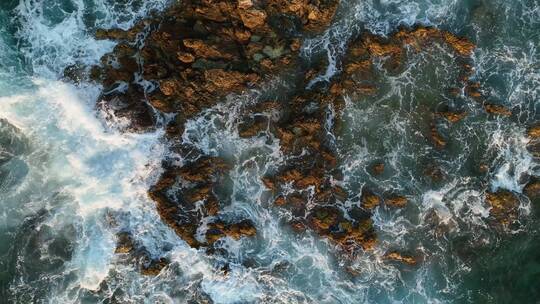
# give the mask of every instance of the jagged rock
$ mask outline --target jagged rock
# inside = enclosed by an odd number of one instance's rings
[[[168,259],[162,258],[161,258],[157,260],[151,260],[147,263],[141,267],[141,274],[149,276],[155,276],[159,274],[169,263]]]
[[[212,189],[218,184],[220,179],[230,168],[222,159],[213,157],[201,157],[196,161],[186,164],[180,168],[170,168],[165,171],[160,178],[157,184],[152,187],[149,191],[149,196],[156,202],[157,210],[162,220],[167,224],[185,241],[191,246],[197,248],[206,244],[201,244],[195,237],[198,227],[202,226],[202,221],[204,217],[218,215],[220,207],[218,200]],[[177,187],[182,193],[177,195],[181,198],[180,202],[173,199],[168,191]]]
[[[143,29],[143,24],[139,23],[129,30],[128,31],[117,28],[109,29],[97,29],[95,35],[96,39],[101,40],[135,40],[137,33]]]
[[[385,165],[385,164],[381,162],[376,162],[378,163],[374,163],[371,167],[371,169],[370,171],[375,175],[380,175],[384,173]]]
[[[364,188],[362,191],[361,199],[362,207],[368,209],[373,209],[378,206],[379,206],[381,202],[381,198],[369,190]]]
[[[467,116],[467,113],[465,112],[438,112],[436,114],[444,118],[448,121],[452,123],[456,123],[458,122]]]
[[[256,29],[261,27],[266,24],[267,15],[265,11],[254,9],[248,9],[246,10],[241,10],[239,14],[242,21],[244,25],[245,26],[250,29]]]
[[[524,192],[531,200],[540,198],[540,181],[538,178],[534,177],[527,183],[523,190]]]
[[[537,140],[530,142],[527,145],[527,149],[534,157],[539,158],[540,158],[540,141],[535,141]]]
[[[167,127],[167,135],[177,140],[183,132],[185,123],[232,93],[241,93],[260,84],[262,80],[290,68],[301,69],[298,53],[303,43],[297,37],[300,32],[319,32],[329,25],[339,5],[338,0],[272,0],[264,1],[242,0],[233,1],[223,0],[202,1],[187,0],[173,3],[163,14],[141,21],[127,31],[116,29],[96,31],[96,38],[122,41],[112,53],[104,56],[100,66],[91,68],[91,78],[103,84],[106,89],[99,104],[119,117],[133,118],[133,128],[141,131],[151,129],[154,124],[153,112],[173,113],[175,117]],[[295,218],[291,224],[295,230],[302,231],[308,227],[337,244],[348,253],[360,248],[370,250],[377,242],[370,211],[341,208],[340,202],[347,200],[348,192],[339,186],[342,178],[334,148],[328,141],[328,133],[338,132],[340,117],[345,105],[343,94],[372,95],[377,93],[374,71],[374,61],[383,60],[385,69],[394,70],[402,66],[409,46],[421,52],[434,43],[446,43],[457,55],[467,57],[473,53],[474,45],[466,39],[432,28],[417,27],[409,30],[404,29],[386,38],[365,33],[352,43],[344,62],[344,73],[331,79],[331,84],[306,87],[308,83],[325,69],[323,65],[306,69],[290,84],[298,90],[270,107],[280,114],[274,119],[267,115],[250,115],[264,110],[255,108],[241,116],[238,130],[240,137],[253,137],[265,129],[279,140],[285,161],[273,175],[263,178],[263,182],[275,197],[274,205],[280,208],[289,208]],[[217,191],[230,167],[222,159],[209,157],[194,149],[178,147],[185,163],[180,167],[174,160],[165,162],[163,175],[147,194],[155,201],[160,218],[192,247],[211,246],[219,239],[227,236],[236,239],[257,234],[254,224],[247,219],[233,224],[219,220],[219,212],[223,204]],[[362,206],[369,210],[382,203],[380,197],[365,190],[362,194]],[[215,217],[207,227],[205,241],[195,238],[197,231],[209,216]],[[145,272],[155,274],[164,266],[160,259],[147,265]],[[139,77],[158,85],[155,90],[140,87]],[[327,108],[335,110],[335,125],[327,126]],[[462,77],[465,85],[473,69],[462,64]],[[144,30],[147,35],[141,48],[135,48],[137,36]],[[458,113],[439,114],[452,122],[461,119]],[[398,207],[407,203],[396,197],[386,203]],[[125,86],[126,90],[109,90],[118,86]],[[383,166],[374,168],[374,172],[384,172]]]
[[[456,52],[458,54],[464,57],[470,57],[475,49],[475,45],[467,39],[458,37],[457,36],[453,34],[448,32],[444,32],[443,36],[446,43],[448,43]]]
[[[340,245],[342,249],[352,253],[358,248],[361,248],[365,250],[371,250],[376,242],[372,221],[368,218],[363,218],[356,221],[350,221],[345,219],[342,213],[339,209],[332,207],[319,207],[312,211],[309,216],[309,222],[311,227],[321,235],[325,236]]]
[[[401,253],[394,251],[385,254],[383,258],[386,260],[398,262],[412,266],[416,265],[417,263],[416,259],[414,257],[401,254]]]
[[[332,20],[337,10],[339,4],[339,0],[324,0],[320,1],[300,0],[272,0],[268,1],[269,12],[273,15],[279,15],[284,14],[296,17],[296,23],[302,24],[302,27],[306,30],[312,32],[317,32],[328,26]]]
[[[540,125],[535,125],[528,128],[527,132],[527,136],[532,139],[539,139],[540,137]]]
[[[424,170],[424,174],[428,177],[434,182],[439,182],[443,180],[445,174],[443,170],[437,166],[431,165]]]
[[[481,90],[480,83],[476,82],[473,83],[468,81],[465,87],[465,94],[470,97],[476,100],[477,101],[481,101],[483,97],[482,94]]]
[[[406,206],[408,202],[407,198],[403,196],[390,196],[392,197],[385,198],[384,203],[388,206],[398,208],[402,208]]]
[[[117,234],[117,245],[115,251],[115,253],[120,254],[126,254],[132,252],[134,249],[134,244],[132,239],[129,233],[124,232],[120,232],[122,233]]]
[[[72,82],[75,84],[79,84],[82,80],[87,80],[87,76],[85,73],[84,67],[83,67],[79,65],[71,65],[67,67],[66,67],[63,74],[63,78]]]
[[[275,199],[274,204],[278,206],[282,206],[286,204],[286,200],[284,196],[280,196]]]
[[[486,103],[484,106],[485,109],[487,113],[503,116],[508,116],[512,115],[512,112],[504,106],[500,105]]]
[[[487,204],[491,207],[490,211],[490,215],[495,219],[504,225],[508,225],[517,219],[517,209],[519,205],[519,201],[517,197],[511,192],[507,190],[499,190],[495,192],[487,192],[485,199]]]
[[[117,234],[117,245],[115,251],[115,253],[120,255],[124,261],[135,264],[139,269],[140,273],[144,275],[158,275],[162,269],[168,265],[169,261],[165,258],[154,259],[150,257],[150,254],[146,248],[135,243],[131,235],[127,232],[121,232]]]
[[[432,124],[430,132],[430,136],[431,140],[435,146],[437,148],[442,149],[446,147],[447,143],[446,141],[439,132],[437,126],[434,124]]]
[[[214,243],[221,238],[228,236],[236,240],[246,236],[256,236],[256,229],[253,223],[249,220],[245,220],[240,222],[231,224],[226,224],[222,222],[215,222],[208,225],[208,229],[206,233],[206,237],[207,241],[210,245]]]

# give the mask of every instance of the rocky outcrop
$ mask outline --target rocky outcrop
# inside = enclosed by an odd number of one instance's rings
[[[534,177],[530,179],[530,180],[525,186],[523,190],[524,193],[532,200],[536,200],[540,199],[540,179],[536,177]]]
[[[408,202],[408,199],[405,197],[403,196],[393,195],[385,199],[383,203],[387,206],[395,208],[402,208],[406,206]]]
[[[399,262],[408,265],[413,266],[417,264],[417,260],[412,256],[402,254],[396,251],[392,251],[385,254],[383,258],[388,261]]]
[[[536,125],[529,127],[527,131],[527,134],[530,139],[535,140],[540,139],[540,125]]]
[[[118,29],[98,30],[95,35],[99,39],[112,39],[119,42],[113,52],[104,56],[100,66],[92,67],[91,78],[103,84],[105,89],[99,104],[117,117],[130,119],[130,130],[141,131],[151,129],[155,124],[154,113],[174,113],[176,117],[167,128],[167,133],[172,139],[183,133],[183,125],[189,119],[217,103],[228,94],[242,92],[258,84],[264,79],[292,66],[297,60],[301,42],[297,37],[302,32],[314,33],[323,29],[331,22],[338,6],[339,1],[327,0],[318,2],[306,1],[253,1],[249,0],[229,1],[218,0],[188,1],[175,3],[159,16],[143,20],[127,31]],[[215,192],[229,169],[222,159],[190,155],[191,161],[179,168],[174,162],[165,165],[165,171],[157,183],[149,191],[149,195],[156,203],[159,216],[184,240],[192,247],[210,246],[220,238],[227,236],[237,239],[243,236],[254,236],[256,231],[254,224],[247,219],[233,224],[219,220],[219,211],[222,205]],[[255,117],[250,121],[245,121],[240,127],[240,135],[244,137],[254,136],[265,129],[268,123],[263,117]],[[197,232],[206,217],[213,217],[217,219],[208,224],[205,240],[196,237]],[[310,179],[298,181],[299,185],[310,184]]]
[[[385,164],[381,162],[377,162],[372,165],[371,166],[369,170],[373,175],[378,176],[382,175],[384,172],[385,168]]]
[[[180,116],[179,123],[171,127],[172,133],[181,133],[182,122],[198,114],[201,110],[212,106],[228,94],[245,90],[258,83],[268,75],[281,71],[295,62],[301,43],[294,35],[303,32],[315,32],[321,30],[330,23],[340,1],[328,0],[313,3],[309,1],[230,1],[218,0],[200,1],[188,0],[174,4],[159,17],[143,20],[127,31],[118,29],[98,30],[95,35],[99,39],[112,39],[120,42],[113,52],[103,57],[102,64],[92,69],[92,78],[104,84],[105,88],[100,105],[114,112],[117,117],[129,117],[134,130],[143,130],[153,127],[152,108],[165,113],[174,113]],[[155,83],[157,87],[153,89],[146,87],[141,78]],[[143,47],[137,48],[138,40],[145,35]],[[115,89],[120,83],[124,84],[121,89]],[[292,29],[287,25],[296,25]]]
[[[254,236],[256,231],[254,224],[247,220],[243,220],[237,223],[225,223],[219,220],[208,224],[208,228],[205,240],[199,240],[196,236],[198,230],[203,224],[203,220],[209,216],[214,217],[218,216],[221,204],[215,192],[224,176],[230,168],[221,158],[207,157],[203,157],[181,167],[172,167],[167,169],[157,184],[150,189],[149,195],[156,203],[158,212],[162,220],[166,223],[185,241],[191,246],[196,248],[211,245],[222,237],[228,236],[238,239],[243,236]]]
[[[126,261],[136,266],[139,270],[141,274],[152,276],[158,275],[169,263],[168,259],[162,257],[157,259],[152,257],[146,248],[138,244],[133,240],[132,235],[126,232],[121,232],[117,234],[117,244],[115,252],[117,254]]]
[[[364,32],[351,42],[343,63],[343,72],[335,76],[327,83],[311,83],[315,76],[325,68],[318,62],[304,63],[298,55],[302,44],[301,35],[320,32],[330,24],[339,4],[338,0],[273,0],[263,1],[187,0],[175,3],[161,15],[143,20],[127,31],[118,29],[98,30],[95,37],[119,41],[113,52],[104,56],[100,65],[91,69],[91,78],[105,86],[98,105],[117,117],[130,119],[130,130],[141,131],[152,129],[156,124],[155,114],[174,114],[166,129],[169,139],[174,142],[183,163],[179,164],[177,159],[164,161],[164,172],[148,193],[155,202],[160,217],[177,235],[193,248],[210,247],[224,237],[237,239],[256,236],[256,224],[249,219],[225,220],[219,215],[227,201],[218,194],[227,177],[229,166],[222,158],[208,156],[192,147],[186,148],[181,140],[185,122],[218,103],[229,94],[240,93],[263,84],[265,80],[288,70],[301,70],[291,82],[291,91],[272,101],[262,102],[250,107],[239,118],[238,131],[239,137],[248,138],[267,133],[278,139],[284,158],[283,164],[263,178],[262,182],[272,194],[273,207],[288,209],[291,214],[290,226],[299,233],[309,228],[333,242],[346,252],[353,253],[360,249],[371,250],[376,242],[376,236],[371,217],[373,210],[384,203],[381,197],[365,187],[359,191],[341,188],[342,178],[335,149],[329,134],[339,134],[342,111],[345,106],[344,95],[356,97],[376,94],[375,65],[382,60],[384,68],[391,72],[399,71],[405,64],[408,52],[425,52],[436,46],[446,47],[457,57],[465,93],[475,99],[483,99],[479,85],[469,81],[473,69],[467,63],[474,50],[474,43],[445,31],[420,26],[410,29],[401,29],[386,38]],[[446,148],[446,141],[437,128],[441,119],[457,124],[467,113],[448,111],[434,113],[430,131],[432,141],[437,148]],[[400,195],[385,198],[384,205],[397,208],[405,207],[408,200]],[[153,274],[163,267],[160,259],[146,264],[145,273]],[[384,163],[379,163],[370,168],[370,173],[378,177],[384,173]],[[411,264],[411,259],[392,252],[387,259]],[[357,207],[345,207],[345,200],[358,197]],[[118,254],[132,251],[127,244],[118,248]],[[335,115],[332,123],[327,122],[329,113]],[[441,175],[434,172],[431,176],[435,179]]]
[[[494,218],[496,221],[505,226],[507,226],[517,220],[518,214],[519,199],[511,192],[507,190],[499,190],[495,192],[487,192],[485,198],[486,203],[490,206],[490,216]]]

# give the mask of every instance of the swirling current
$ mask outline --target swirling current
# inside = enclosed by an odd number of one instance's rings
[[[339,185],[352,194],[342,203],[344,208],[359,204],[364,186],[406,196],[407,206],[395,210],[383,204],[373,209],[371,217],[378,240],[374,248],[349,256],[341,254],[336,244],[312,231],[294,232],[286,223],[292,216],[289,210],[275,207],[261,178],[281,165],[286,157],[273,135],[247,138],[239,135],[239,118],[244,107],[287,85],[287,77],[269,79],[264,88],[229,96],[186,121],[182,141],[209,156],[225,158],[231,167],[224,185],[228,203],[221,213],[250,219],[258,229],[255,237],[235,239],[227,236],[214,246],[227,254],[210,254],[203,248],[192,248],[162,220],[148,191],[164,171],[163,159],[179,157],[165,135],[164,122],[171,117],[155,113],[158,127],[146,132],[125,131],[126,119],[97,106],[103,85],[92,81],[72,82],[65,77],[65,69],[74,65],[93,66],[114,49],[116,41],[95,39],[96,29],[128,29],[147,16],[161,14],[173,1],[161,0],[1,0],[0,9],[0,303],[538,303],[540,299],[540,199],[524,190],[540,173],[538,146],[532,145],[531,129],[540,122],[540,0],[342,0],[328,29],[304,38],[300,53],[303,59],[326,57],[326,66],[314,82],[328,81],[345,69],[348,45],[356,36],[368,33],[387,38],[403,27],[425,26],[447,31],[473,41],[476,47],[471,56],[472,79],[491,100],[508,111],[509,115],[491,115],[464,94],[448,94],[460,73],[454,55],[446,49],[408,54],[405,67],[391,73],[376,62],[376,78],[371,80],[378,92],[359,99],[346,95],[339,134],[332,134],[331,141],[342,176]],[[149,259],[167,258],[167,265],[156,274],[142,273],[131,257],[119,253],[120,232],[127,234]],[[499,225],[494,218],[495,207],[486,203],[486,196],[506,190],[518,199],[512,225]],[[446,142],[443,151],[428,142],[433,112],[445,112],[448,106],[468,114],[457,123],[436,125]],[[415,257],[414,265],[388,259],[388,252],[397,251]],[[382,174],[376,176],[369,168],[380,161],[385,164]],[[334,111],[327,112],[328,125],[338,118]]]

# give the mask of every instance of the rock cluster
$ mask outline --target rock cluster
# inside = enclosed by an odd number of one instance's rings
[[[338,169],[336,156],[328,135],[339,132],[340,115],[344,107],[344,96],[362,96],[374,94],[377,89],[372,81],[375,77],[375,60],[384,60],[383,66],[390,70],[398,69],[406,63],[406,46],[412,46],[415,51],[424,51],[431,45],[436,43],[448,45],[458,56],[466,57],[471,55],[474,45],[467,40],[446,32],[431,28],[418,27],[411,30],[403,29],[386,39],[369,34],[365,34],[351,44],[345,58],[343,73],[335,77],[326,87],[305,89],[305,85],[299,88],[296,95],[284,102],[286,110],[271,129],[280,141],[281,149],[287,157],[287,161],[280,170],[273,175],[264,178],[265,185],[276,194],[275,204],[284,208],[289,208],[295,218],[291,223],[296,230],[308,227],[339,244],[344,250],[351,252],[358,248],[371,249],[377,240],[370,218],[372,210],[381,204],[383,198],[366,188],[362,189],[359,207],[345,210],[341,203],[350,195],[339,184],[341,174]],[[408,201],[400,195],[388,199],[387,206],[404,207]],[[438,147],[443,148],[446,144],[434,126],[431,137]],[[440,115],[455,123],[466,115],[462,113],[446,113]],[[382,174],[385,164],[378,163],[370,170],[376,175]],[[328,113],[334,113],[334,125],[328,125]]]
[[[118,117],[129,118],[131,130],[144,131],[156,127],[156,114],[175,114],[167,127],[168,139],[179,141],[184,131],[184,123],[232,93],[239,93],[262,84],[265,79],[301,65],[299,54],[302,35],[320,32],[330,24],[339,5],[339,0],[237,0],[186,0],[174,4],[162,14],[141,21],[129,30],[111,29],[97,31],[96,38],[119,41],[113,52],[104,56],[100,65],[92,68],[91,78],[103,84],[104,88],[99,105]],[[479,84],[470,80],[473,71],[469,61],[475,47],[469,40],[438,29],[418,26],[411,29],[401,29],[386,38],[364,32],[350,43],[343,64],[343,71],[326,83],[311,83],[321,68],[309,63],[294,86],[295,91],[284,97],[259,103],[250,108],[238,125],[239,137],[248,138],[267,132],[278,139],[285,160],[281,167],[265,176],[262,181],[272,194],[275,207],[289,209],[293,218],[289,224],[296,231],[310,229],[332,241],[346,252],[353,253],[359,249],[370,250],[376,243],[376,236],[371,217],[373,210],[382,204],[389,207],[400,208],[407,206],[407,198],[400,195],[383,197],[367,187],[352,193],[341,187],[342,176],[332,137],[340,132],[341,115],[346,104],[343,96],[358,97],[377,94],[375,69],[379,62],[390,72],[398,71],[405,66],[409,52],[425,52],[436,46],[443,46],[453,52],[460,70],[459,80],[463,86],[463,94],[482,103],[488,113],[507,116],[512,113],[502,106],[486,102],[486,98]],[[220,210],[225,206],[218,193],[230,169],[225,160],[190,149],[188,153],[179,152],[185,162],[165,161],[164,172],[157,183],[149,190],[149,196],[155,201],[160,218],[193,248],[210,247],[223,237],[239,238],[256,236],[255,223],[247,219],[233,221],[220,219]],[[501,221],[513,219],[518,202],[507,192],[486,194],[486,202],[492,206],[492,216]],[[445,149],[447,141],[437,128],[442,120],[455,124],[465,118],[468,113],[449,110],[434,113],[428,137],[436,148]],[[416,260],[394,252],[386,255],[385,259],[413,265]],[[384,163],[376,163],[369,171],[376,177],[385,173]],[[144,271],[151,273],[160,268],[163,261],[155,260]],[[360,197],[358,203],[346,209],[342,203],[351,197]],[[435,168],[429,173],[433,180],[442,178],[442,173]],[[128,245],[119,247],[118,254],[133,250]],[[529,136],[537,138],[540,133],[531,128]],[[528,191],[538,193],[536,185],[532,185]],[[461,94],[460,89],[453,89],[454,94]],[[278,115],[263,115],[270,112]]]
[[[126,232],[121,232],[117,234],[117,246],[115,250],[115,253],[126,258],[127,261],[137,266],[143,275],[156,275],[160,273],[162,269],[166,267],[169,263],[168,259],[162,258],[156,259],[152,258],[147,249],[139,245],[135,242],[130,234]]]
[[[100,105],[118,117],[127,117],[131,123],[130,129],[140,131],[151,129],[155,126],[154,113],[175,113],[175,118],[167,127],[169,137],[173,139],[182,134],[185,121],[214,105],[229,93],[238,93],[258,84],[263,78],[281,72],[296,61],[301,44],[299,34],[319,32],[330,23],[339,3],[335,0],[313,1],[304,0],[288,1],[273,0],[263,1],[188,0],[174,4],[161,15],[143,20],[127,31],[118,29],[98,30],[95,36],[99,39],[112,39],[119,42],[111,54],[104,56],[100,66],[92,67],[91,78],[103,84],[104,89]],[[165,164],[165,171],[157,183],[149,191],[149,195],[156,203],[159,215],[176,233],[192,247],[209,246],[222,237],[227,236],[237,239],[243,236],[254,236],[256,231],[254,224],[248,219],[229,224],[218,219],[207,225],[204,240],[196,237],[203,220],[208,217],[217,217],[222,204],[214,193],[229,169],[222,159],[200,155],[191,157],[192,161],[179,167],[175,163]],[[249,128],[242,136],[254,136],[254,128]],[[265,124],[254,120],[255,125],[262,128]]]
[[[511,192],[507,190],[499,190],[495,192],[487,192],[485,198],[486,202],[490,207],[490,215],[496,220],[503,225],[507,226],[511,224],[517,220],[518,214],[519,201],[517,197]]]
[[[103,57],[101,64],[92,69],[92,78],[103,83],[105,90],[100,102],[102,106],[114,112],[117,117],[129,117],[132,124],[130,129],[143,130],[154,126],[153,111],[177,114],[177,119],[170,127],[170,132],[176,134],[182,133],[183,122],[216,103],[223,97],[234,92],[240,92],[258,83],[268,74],[277,72],[292,64],[296,59],[301,43],[297,37],[300,33],[318,31],[330,23],[338,5],[338,0],[310,1],[306,0],[286,1],[275,0],[263,1],[188,0],[175,3],[160,16],[143,20],[127,31],[115,29],[97,31],[96,37],[100,39],[112,39],[120,42],[112,53]],[[157,89],[149,89],[146,81],[152,82]]]
[[[308,227],[312,229],[320,235],[328,238],[338,244],[346,251],[352,253],[360,248],[371,249],[375,243],[375,232],[368,211],[358,208],[343,210],[340,205],[349,197],[347,191],[338,185],[341,175],[335,153],[328,138],[328,133],[335,133],[336,125],[327,123],[327,115],[331,112],[340,113],[344,105],[338,83],[333,83],[328,91],[324,86],[304,90],[305,84],[297,90],[298,94],[284,101],[284,108],[279,119],[273,123],[272,130],[276,138],[280,140],[281,149],[286,157],[286,161],[280,169],[270,176],[266,176],[263,181],[267,188],[275,194],[275,205],[290,210],[294,218],[290,223],[295,230],[303,230]]]

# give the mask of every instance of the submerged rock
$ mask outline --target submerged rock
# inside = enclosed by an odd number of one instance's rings
[[[442,149],[446,147],[447,143],[446,141],[439,132],[439,131],[436,125],[434,123],[431,127],[430,132],[430,136],[431,140],[435,146],[437,148]]]

